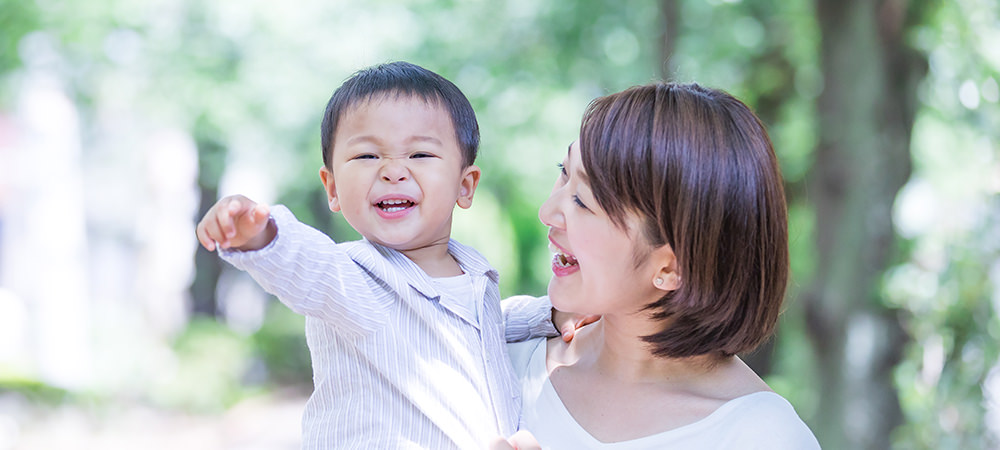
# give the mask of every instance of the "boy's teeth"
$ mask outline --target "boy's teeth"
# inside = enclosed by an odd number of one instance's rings
[[[378,202],[377,206],[382,209],[388,212],[393,212],[402,210],[408,207],[413,206],[413,202],[408,200],[398,199],[391,199]]]

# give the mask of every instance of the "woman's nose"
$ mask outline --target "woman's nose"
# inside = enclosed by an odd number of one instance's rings
[[[559,210],[560,200],[559,195],[561,191],[558,187],[554,187],[549,196],[539,209],[538,216],[541,222],[548,227],[557,228],[565,228],[565,223],[563,213]]]
[[[396,183],[404,181],[409,178],[409,172],[405,164],[397,160],[386,158],[380,173],[382,180],[392,183]]]

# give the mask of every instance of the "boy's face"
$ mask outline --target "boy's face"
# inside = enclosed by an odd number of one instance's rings
[[[480,169],[473,165],[463,168],[463,158],[449,113],[441,107],[418,98],[390,95],[353,106],[342,114],[334,137],[331,161],[332,171],[324,167],[319,171],[333,212],[341,212],[352,227],[369,240],[400,251],[414,250],[447,242],[450,236],[453,209],[456,204],[464,208],[469,208],[480,176]]]

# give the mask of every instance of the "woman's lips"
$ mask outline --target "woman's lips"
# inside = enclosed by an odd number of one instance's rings
[[[579,269],[578,261],[573,255],[566,252],[550,238],[550,247],[554,253],[552,260],[552,267],[553,273],[557,276],[566,276],[577,272]]]

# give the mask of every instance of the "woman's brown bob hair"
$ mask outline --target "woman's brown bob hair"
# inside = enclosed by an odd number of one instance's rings
[[[643,223],[643,234],[654,247],[669,245],[676,256],[681,286],[646,307],[655,317],[670,324],[660,332],[644,337],[657,356],[682,357],[709,354],[724,356],[750,351],[771,335],[780,311],[788,276],[787,214],[782,179],[771,142],[762,123],[744,103],[724,92],[690,84],[660,83],[636,87],[594,100],[583,115],[580,138],[581,157],[596,200],[616,224],[624,228],[626,215],[635,213]]]

